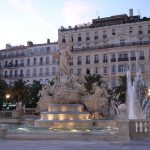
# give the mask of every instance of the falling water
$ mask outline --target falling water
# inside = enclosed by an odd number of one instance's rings
[[[141,90],[142,86],[140,84],[142,83],[143,86],[143,81],[141,80],[141,76],[140,72],[137,73],[135,78],[134,79],[133,84],[132,84],[130,72],[128,70],[127,75],[127,98],[128,114],[128,118],[131,119],[144,119],[145,117],[143,110],[142,112],[142,108],[140,102],[140,100],[143,98],[144,100],[144,97],[142,97],[144,95],[141,95]]]

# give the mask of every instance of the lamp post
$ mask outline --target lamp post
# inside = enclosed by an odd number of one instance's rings
[[[10,95],[11,94],[6,94],[6,96],[5,96],[7,100],[7,103],[5,108],[6,110],[9,104],[8,99],[9,101]]]
[[[148,96],[150,96],[150,89],[148,89]]]

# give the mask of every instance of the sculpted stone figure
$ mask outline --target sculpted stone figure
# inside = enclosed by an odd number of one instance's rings
[[[68,46],[67,47],[63,49],[58,52],[54,53],[54,57],[58,58],[59,60],[59,64],[60,62],[59,67],[59,71],[61,75],[69,75],[68,63],[71,58],[71,46],[70,45]]]
[[[83,102],[88,110],[91,112],[97,112],[102,113],[102,107],[106,104],[108,95],[106,90],[102,84],[101,87],[99,86],[97,82],[95,82],[94,84],[93,82],[92,88],[93,94],[89,95],[86,96]]]
[[[39,110],[39,111],[43,111],[47,110],[47,107],[52,100],[49,95],[49,91],[50,87],[49,85],[45,85],[42,89],[42,90],[39,91],[38,95],[40,98],[39,99],[39,103],[38,101],[37,106]]]

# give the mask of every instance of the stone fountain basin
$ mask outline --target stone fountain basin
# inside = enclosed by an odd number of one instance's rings
[[[49,105],[48,106],[48,111],[51,112],[57,112],[62,111],[60,112],[73,111],[77,111],[82,112],[84,110],[84,106],[81,104],[51,104]]]

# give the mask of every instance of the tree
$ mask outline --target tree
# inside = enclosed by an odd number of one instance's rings
[[[15,80],[11,88],[11,93],[12,97],[15,101],[16,102],[22,102],[22,104],[25,104],[26,103],[29,92],[29,87],[30,86],[26,85],[25,81],[22,80],[24,79],[18,79],[16,82]]]
[[[0,79],[0,110],[2,110],[3,104],[6,100],[6,94],[7,94],[9,90],[9,86],[8,85],[4,80]]]
[[[127,77],[125,74],[124,76],[120,76],[118,80],[119,80],[119,86],[115,87],[113,90],[115,94],[116,98],[117,96],[120,103],[125,103],[126,102],[126,98],[127,86]]]
[[[39,100],[38,94],[39,90],[43,89],[42,88],[42,84],[41,86],[40,81],[33,81],[33,83],[34,84],[30,85],[29,90],[30,91],[28,97],[28,101],[26,101],[25,105],[27,106],[25,107],[31,108],[35,108],[37,105],[37,103]]]
[[[85,81],[86,79],[85,85],[84,85],[87,91],[87,92],[91,93],[92,89],[92,85],[94,82],[98,82],[99,87],[104,81],[102,80],[102,76],[100,75],[88,75],[86,76],[85,77]]]

